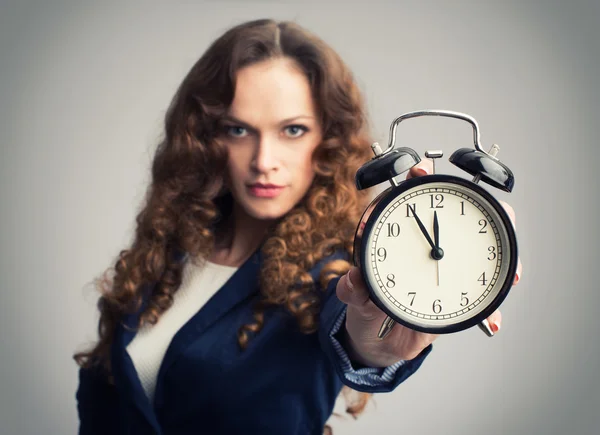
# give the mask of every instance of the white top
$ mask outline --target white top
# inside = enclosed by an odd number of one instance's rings
[[[160,366],[172,339],[178,330],[205,305],[208,300],[219,290],[234,273],[238,268],[207,262],[202,268],[187,261],[182,273],[182,282],[177,292],[175,292],[172,306],[163,313],[155,325],[143,325],[126,348],[131,358],[146,394],[152,404],[157,376]]]

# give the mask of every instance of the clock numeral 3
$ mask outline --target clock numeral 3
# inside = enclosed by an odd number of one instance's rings
[[[433,304],[433,311],[435,314],[439,314],[442,310],[441,301],[440,299],[436,299]]]
[[[382,247],[377,250],[377,255],[379,256],[378,260],[381,262],[385,261],[385,260],[387,257],[387,253],[385,248]]]
[[[496,247],[494,246],[489,246],[488,248],[488,252],[491,254],[488,256],[488,260],[492,261],[492,260],[496,259],[497,255],[496,254]]]
[[[388,288],[392,288],[395,287],[395,280],[394,282],[395,277],[394,274],[388,274],[387,279],[388,280],[386,284],[386,285]]]
[[[434,195],[432,194],[430,195],[431,203],[430,208],[442,208],[445,206],[441,205],[444,199],[444,196],[441,194],[436,194],[435,197],[435,201],[438,201],[436,205],[434,207]]]
[[[387,223],[388,237],[397,237],[400,233],[400,227],[398,223]]]

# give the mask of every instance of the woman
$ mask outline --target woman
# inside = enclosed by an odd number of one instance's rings
[[[350,265],[355,227],[370,197],[354,188],[355,170],[372,156],[361,96],[351,74],[335,52],[322,41],[293,23],[260,20],[237,25],[215,41],[189,72],[174,97],[166,117],[165,136],[156,153],[145,208],[139,213],[133,246],[121,252],[112,278],[101,281],[99,341],[91,350],[74,355],[81,368],[77,395],[81,434],[178,434],[199,433],[322,434],[341,388],[363,392],[348,412],[359,413],[370,393],[390,391],[419,368],[436,337],[397,326],[384,341],[374,338],[385,315],[369,302],[358,270]],[[424,175],[424,169],[412,168],[410,176]]]

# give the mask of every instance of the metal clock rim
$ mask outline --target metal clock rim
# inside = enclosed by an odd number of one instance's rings
[[[365,283],[371,299],[377,306],[396,322],[414,330],[427,333],[440,334],[452,333],[468,329],[478,324],[491,315],[502,303],[507,296],[513,284],[513,280],[509,278],[515,275],[518,264],[518,250],[515,231],[508,215],[497,199],[492,196],[486,189],[466,179],[446,174],[436,174],[417,177],[404,181],[398,186],[390,188],[390,192],[382,197],[372,210],[365,224],[360,242],[360,267],[362,278]],[[390,203],[404,192],[414,187],[435,182],[448,182],[458,184],[473,190],[489,202],[499,215],[506,229],[511,255],[510,263],[508,267],[507,277],[496,297],[490,302],[488,306],[475,316],[452,325],[440,327],[423,327],[406,321],[396,316],[380,301],[375,292],[371,287],[364,271],[368,235],[374,227],[374,217],[379,215],[385,208]]]

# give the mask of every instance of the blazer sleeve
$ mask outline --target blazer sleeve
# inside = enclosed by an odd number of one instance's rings
[[[332,363],[342,382],[354,390],[371,393],[386,392],[392,391],[401,383],[414,373],[421,365],[426,357],[432,350],[431,344],[422,351],[418,356],[411,360],[402,360],[391,366],[383,368],[355,367],[350,360],[346,351],[336,337],[338,333],[343,332],[345,316],[347,306],[338,299],[336,293],[336,286],[340,277],[330,280],[323,299],[318,333],[321,346]]]
[[[115,386],[109,384],[105,377],[101,375],[98,369],[94,368],[79,368],[79,385],[76,393],[77,409],[80,423],[78,435],[122,434],[122,429],[119,417],[119,397]]]

